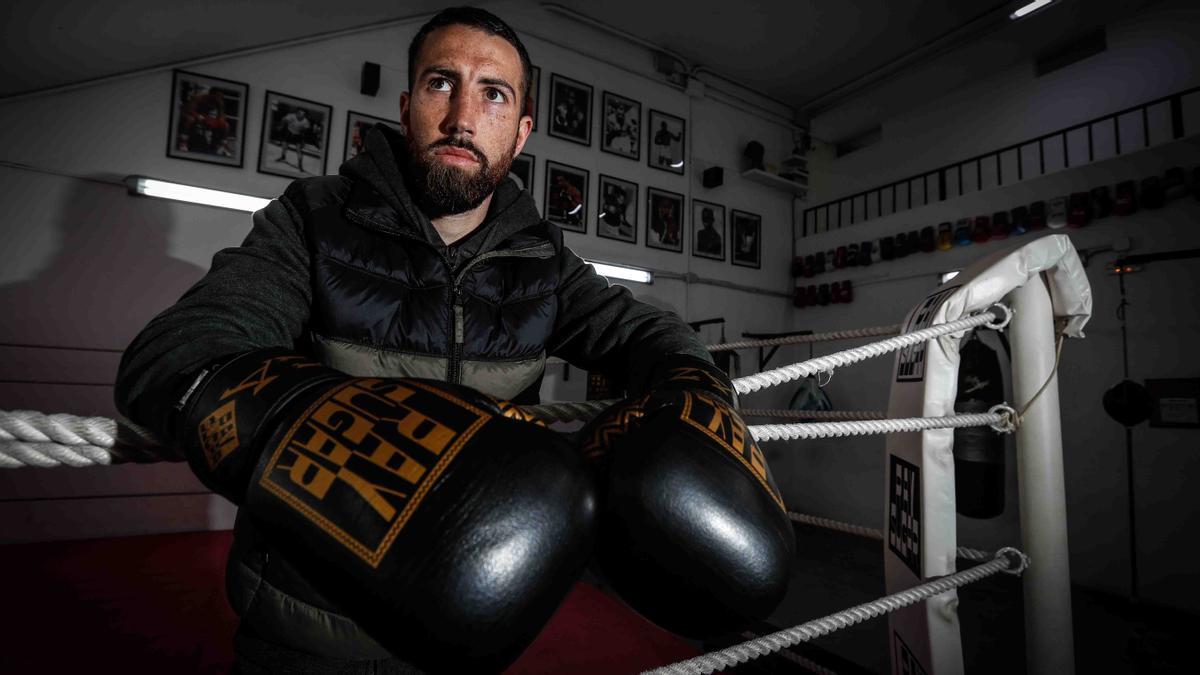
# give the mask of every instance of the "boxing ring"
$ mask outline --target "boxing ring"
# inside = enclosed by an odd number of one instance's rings
[[[886,339],[733,380],[739,396],[834,370],[871,358],[896,353],[887,413],[864,411],[776,411],[741,408],[744,417],[789,417],[808,421],[748,426],[758,443],[886,433],[883,531],[789,511],[791,521],[876,539],[884,544],[886,597],[723,649],[647,672],[667,674],[712,673],[885,614],[889,621],[889,651],[893,673],[964,673],[955,589],[1001,572],[1023,577],[1027,664],[1029,673],[1062,675],[1075,672],[1057,369],[1064,337],[1080,338],[1091,313],[1091,290],[1077,254],[1066,235],[1049,235],[987,256],[918,302],[900,326],[712,345],[710,352],[898,334]],[[184,456],[134,425],[105,418],[0,410],[0,468],[108,465],[125,462],[183,461]],[[984,426],[1016,436],[1021,538],[1020,548],[1005,547],[993,553],[957,546],[953,428]],[[1010,330],[1014,405],[997,402],[987,413],[955,414],[960,343],[971,330]],[[551,423],[589,419],[613,401],[589,401],[523,406],[523,412]],[[958,571],[958,559],[979,563]]]

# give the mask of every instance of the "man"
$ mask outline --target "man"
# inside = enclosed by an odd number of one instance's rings
[[[305,136],[312,125],[306,116],[306,111],[302,108],[297,108],[284,116],[280,123],[281,133],[281,154],[277,161],[285,162],[288,148],[292,144],[296,145],[297,161],[297,168],[300,172],[304,172],[303,165],[303,149]]]
[[[404,411],[402,417],[375,416],[430,448],[441,428],[434,417],[421,417],[411,404],[415,391],[474,415],[493,404],[454,384],[518,403],[536,403],[547,355],[557,355],[586,370],[602,371],[636,395],[664,379],[666,367],[681,360],[711,370],[711,359],[678,316],[635,301],[626,289],[612,286],[563,244],[560,230],[540,218],[531,196],[506,178],[513,157],[521,151],[533,125],[527,109],[531,68],[526,50],[509,27],[488,12],[460,7],[440,13],[422,28],[409,47],[410,90],[399,98],[403,136],[380,124],[367,133],[364,152],[343,165],[338,175],[299,180],[253,217],[253,229],[241,247],[219,251],[208,274],[142,331],[123,355],[116,390],[117,405],[127,417],[185,446],[189,463],[205,483],[241,505],[227,572],[227,592],[242,621],[235,642],[239,672],[411,672],[409,652],[437,666],[472,655],[473,643],[437,654],[424,643],[453,639],[454,631],[436,629],[459,611],[493,602],[490,585],[446,608],[390,597],[395,585],[432,586],[506,524],[493,522],[463,549],[427,565],[428,583],[407,572],[391,581],[368,576],[389,567],[423,565],[411,542],[362,568],[369,578],[361,582],[336,556],[320,557],[346,539],[345,528],[325,527],[334,537],[308,539],[296,513],[255,509],[272,470],[280,469],[307,490],[284,495],[292,501],[342,488],[342,498],[375,490],[351,519],[392,512],[389,495],[362,481],[365,469],[417,479],[434,468],[418,466],[373,435],[376,450],[350,449],[329,440],[287,467],[271,464],[295,444],[270,442],[277,455],[259,455],[262,436],[310,428],[317,414],[284,396],[265,403],[256,396],[307,372],[321,375],[306,393],[352,377],[358,392],[383,392],[370,404]],[[477,571],[481,579],[505,581],[546,552],[517,538]],[[461,523],[496,506],[471,505],[393,534],[431,537],[430,546],[442,546]],[[519,439],[494,447],[517,458],[550,441],[543,434],[535,443]],[[375,604],[391,611],[430,612],[430,616],[395,625]],[[229,379],[226,371],[265,350],[262,366]],[[321,433],[351,435],[347,420],[360,419],[344,411]],[[450,478],[425,493],[430,502],[455,498]],[[526,618],[518,612],[478,634],[480,640]],[[537,606],[538,622],[547,619],[561,595]],[[553,489],[555,473],[545,473],[530,490]],[[344,515],[319,512],[307,509],[306,517],[331,522]],[[241,429],[250,416],[278,430]],[[232,396],[242,406],[200,410]],[[340,456],[336,476],[316,463]],[[424,378],[449,383],[441,387],[393,378]],[[433,449],[447,462],[452,450],[443,443]],[[492,420],[485,430],[512,420]],[[351,610],[342,599],[357,598]],[[515,658],[507,646],[500,657]]]

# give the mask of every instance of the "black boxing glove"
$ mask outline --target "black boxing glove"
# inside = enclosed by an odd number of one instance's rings
[[[433,381],[351,377],[282,350],[264,350],[233,357],[199,379],[182,406],[181,433],[196,438],[188,458],[203,471],[202,479],[241,503],[257,527],[317,589],[396,656],[430,671],[469,672],[500,670],[517,658],[539,632],[588,563],[594,536],[595,489],[588,469],[563,437],[543,427],[504,417],[505,405],[470,389]]]
[[[580,435],[585,456],[595,462],[603,476],[597,561],[601,572],[625,601],[655,623],[683,635],[704,638],[740,629],[754,621],[765,619],[785,596],[795,553],[794,532],[763,454],[724,392],[733,390],[722,372],[699,376],[694,372],[666,379],[642,397],[615,404],[587,425]],[[722,385],[711,389],[709,382],[723,380]]]

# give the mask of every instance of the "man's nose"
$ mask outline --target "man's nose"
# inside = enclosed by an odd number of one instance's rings
[[[450,98],[450,105],[443,123],[443,133],[450,136],[473,136],[476,127],[478,108],[473,97],[460,91],[455,91]]]

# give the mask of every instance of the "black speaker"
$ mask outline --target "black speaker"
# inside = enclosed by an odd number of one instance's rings
[[[704,170],[702,173],[702,185],[706,188],[714,188],[723,185],[723,167],[715,166]]]
[[[380,80],[380,64],[371,62],[364,62],[362,66],[361,75],[361,83],[360,90],[363,95],[371,96],[375,96],[379,90]]]

